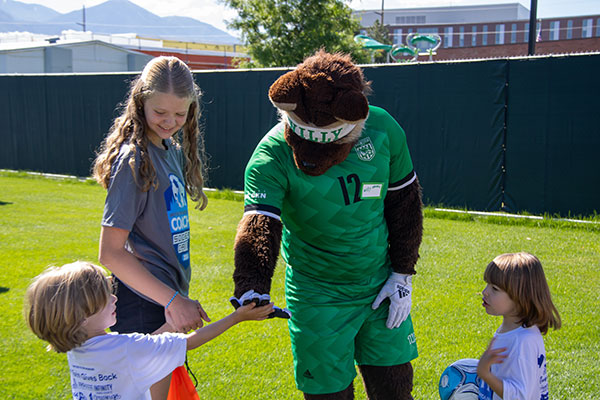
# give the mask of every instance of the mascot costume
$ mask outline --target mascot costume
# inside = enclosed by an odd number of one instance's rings
[[[269,98],[281,114],[281,121],[266,134],[255,150],[246,168],[244,214],[239,224],[234,246],[235,260],[233,305],[268,301],[272,278],[280,248],[285,265],[285,296],[288,309],[276,309],[275,316],[288,317],[297,386],[306,399],[354,399],[353,382],[358,364],[369,399],[412,399],[413,370],[410,361],[417,357],[416,341],[410,316],[412,283],[422,236],[422,208],[421,191],[408,150],[404,131],[386,111],[368,104],[369,83],[347,55],[327,53],[321,50],[275,81],[269,91]]]

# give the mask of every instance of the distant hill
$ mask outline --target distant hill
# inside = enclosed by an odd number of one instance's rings
[[[86,31],[103,34],[135,33],[143,37],[195,42],[222,44],[236,44],[240,41],[233,36],[209,24],[187,17],[160,17],[127,0],[109,0],[96,6],[90,7],[85,9],[86,23]],[[63,14],[37,4],[28,4],[13,0],[0,0],[0,32],[22,31],[40,34],[58,35],[64,30],[82,30],[82,9]],[[12,20],[6,20],[8,15]]]
[[[13,21],[41,22],[50,20],[60,15],[60,13],[50,8],[41,5],[24,3],[12,0],[0,0],[0,11],[11,16]]]
[[[0,8],[0,23],[5,22],[11,22],[15,20],[9,15],[9,14],[5,12]]]

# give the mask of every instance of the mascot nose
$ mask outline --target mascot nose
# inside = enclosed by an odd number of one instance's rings
[[[308,169],[312,169],[316,168],[316,164],[311,163],[304,161],[302,161],[302,165],[306,168]]]

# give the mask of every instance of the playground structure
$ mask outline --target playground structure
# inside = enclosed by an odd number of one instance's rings
[[[441,37],[436,34],[431,34],[409,33],[406,38],[406,45],[392,45],[384,44],[366,35],[356,35],[354,38],[355,42],[361,44],[363,48],[370,50],[372,55],[377,50],[383,50],[386,54],[387,63],[396,62],[416,62],[419,56],[429,56],[429,61],[433,61],[433,56],[436,55],[436,51],[442,43]]]

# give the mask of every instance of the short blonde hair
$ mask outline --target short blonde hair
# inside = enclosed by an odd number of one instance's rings
[[[98,266],[88,262],[79,261],[59,267],[51,267],[36,277],[28,288],[26,294],[26,318],[29,327],[39,338],[48,342],[48,350],[53,350],[60,353],[66,352],[80,345],[88,339],[83,323],[89,317],[99,312],[108,304],[111,294],[111,287],[103,269]]]
[[[549,326],[559,330],[562,323],[557,309],[552,301],[550,290],[545,277],[541,262],[536,256],[525,252],[518,253],[508,253],[497,256],[487,267],[484,273],[484,280],[488,283],[495,285],[507,293],[510,298],[516,305],[521,324],[526,327],[537,325],[543,335],[547,333]]]

